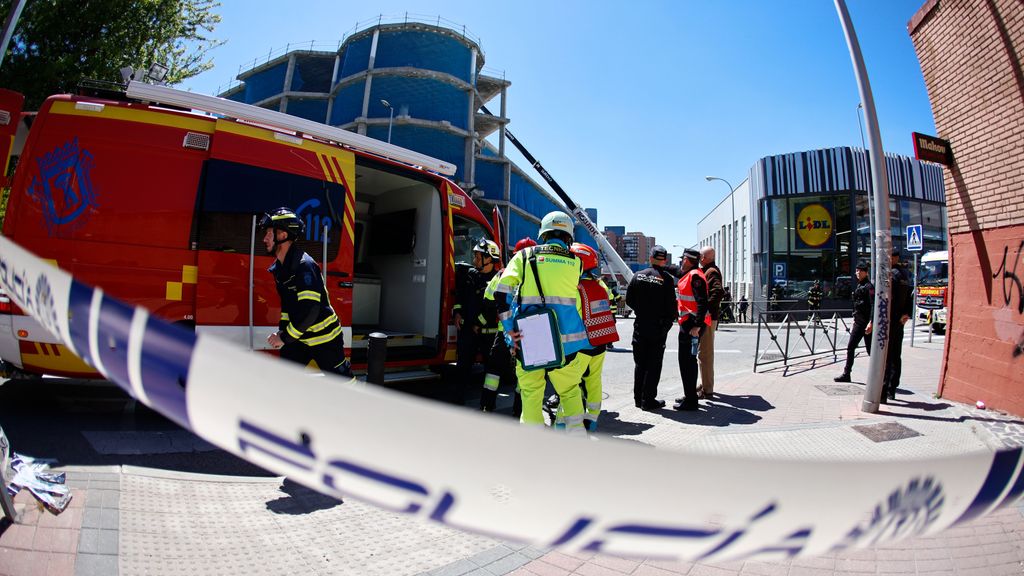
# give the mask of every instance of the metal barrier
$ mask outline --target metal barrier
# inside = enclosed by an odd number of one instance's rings
[[[758,327],[756,351],[753,369],[755,373],[759,366],[781,363],[788,367],[791,360],[831,354],[838,360],[838,351],[845,348],[845,342],[840,349],[839,341],[841,324],[844,333],[849,334],[850,330],[847,320],[852,310],[833,310],[795,310],[762,312],[758,314]],[[763,327],[772,345],[764,350],[760,348]],[[784,316],[773,329],[771,317]],[[791,348],[791,342],[794,346],[802,343],[806,345],[806,349]],[[779,341],[784,334],[784,343]],[[795,328],[796,338],[792,337]]]

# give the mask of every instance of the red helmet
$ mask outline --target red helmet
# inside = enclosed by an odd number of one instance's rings
[[[514,248],[514,252],[518,252],[525,248],[535,246],[538,244],[529,237],[524,237],[515,244]]]
[[[581,243],[575,243],[571,245],[570,250],[580,258],[582,262],[584,271],[590,270],[599,266],[599,261],[597,253],[592,247]]]

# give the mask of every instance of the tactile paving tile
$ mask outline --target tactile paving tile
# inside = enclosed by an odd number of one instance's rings
[[[193,479],[173,479],[127,474],[123,477],[121,535],[121,575],[147,574],[156,576],[264,574],[387,575],[415,574],[438,568],[496,546],[495,540],[454,530],[441,525],[382,510],[353,500],[340,503],[293,485],[283,492],[280,482],[272,478],[264,482],[209,482]]]
[[[852,428],[874,442],[885,442],[910,438],[921,436],[920,433],[897,422],[886,422],[884,423],[852,426]]]
[[[830,396],[862,395],[864,392],[864,388],[856,385],[842,384],[844,385],[815,385],[815,388]]]

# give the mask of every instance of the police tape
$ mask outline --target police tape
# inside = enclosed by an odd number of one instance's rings
[[[360,499],[385,509],[488,536],[568,551],[703,561],[759,559],[822,554],[934,533],[1016,502],[1024,491],[1022,449],[967,454],[938,459],[858,462],[803,461],[686,454],[605,442],[589,442],[368,386],[355,386],[335,377],[312,378],[290,364],[181,329],[116,300],[40,260],[6,238],[0,236],[0,284],[10,297],[82,358],[141,401],[220,448],[328,495]]]

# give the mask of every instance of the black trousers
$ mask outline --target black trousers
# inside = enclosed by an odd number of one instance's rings
[[[678,363],[683,386],[684,396],[683,404],[692,406],[697,404],[698,400],[697,395],[698,359],[696,355],[692,354],[692,345],[693,339],[688,330],[680,329],[678,339]]]
[[[632,340],[632,347],[635,366],[634,373],[634,397],[636,405],[642,406],[646,403],[651,403],[656,400],[662,368],[667,335],[671,325],[645,325],[635,322]]]
[[[309,346],[300,342],[293,342],[285,344],[280,350],[280,357],[306,367],[311,361],[315,361],[320,370],[325,373],[332,373],[347,376],[351,375],[350,364],[345,357],[343,337],[339,335],[332,341],[314,346]]]
[[[894,395],[899,386],[902,368],[902,355],[904,331],[904,325],[897,319],[893,319],[890,324],[889,338],[887,348],[887,356],[886,367],[884,377],[884,385],[883,392],[891,396]]]
[[[519,391],[515,367],[515,359],[511,354],[502,332],[498,332],[493,339],[486,365],[488,374],[496,374],[500,377],[499,388],[511,385],[514,395],[512,415],[517,418],[522,414],[522,399]],[[497,391],[492,393],[486,390],[482,390],[482,408],[486,407],[490,411],[494,411]]]
[[[850,337],[847,349],[847,355],[844,373],[848,375],[851,373],[857,349],[862,339],[864,340],[867,353],[870,355],[871,343],[871,334],[865,333],[866,327],[866,323],[862,323],[855,321],[850,333]]]
[[[457,356],[455,380],[452,387],[450,401],[457,404],[464,404],[467,390],[471,386],[472,370],[478,354],[483,354],[485,367],[493,341],[494,335],[474,332],[467,322],[459,331],[457,341]]]

